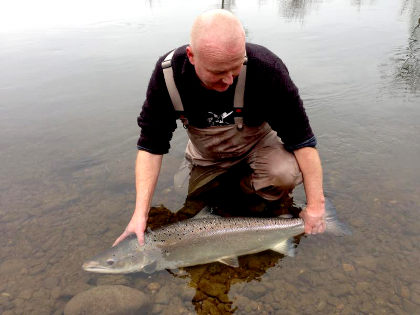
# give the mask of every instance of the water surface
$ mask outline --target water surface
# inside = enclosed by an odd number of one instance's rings
[[[22,1],[27,10],[23,10],[16,2],[4,1],[0,8],[0,229],[2,233],[0,240],[0,312],[7,314],[60,314],[71,297],[90,288],[104,284],[124,284],[145,292],[151,302],[146,311],[157,313],[189,312],[284,313],[383,313],[414,314],[420,306],[419,249],[420,169],[418,165],[420,125],[419,2],[414,0],[384,1],[343,0],[318,1],[224,1],[224,6],[238,15],[246,29],[248,41],[264,45],[282,58],[299,89],[319,143],[318,147],[323,161],[325,190],[338,209],[340,218],[353,228],[353,236],[345,238],[321,237],[301,237],[294,259],[270,252],[240,258],[241,268],[235,269],[217,264],[187,268],[186,276],[173,275],[165,271],[150,275],[140,274],[121,276],[94,275],[81,271],[81,264],[87,257],[111,245],[127,224],[134,205],[134,163],[138,133],[136,119],[144,99],[148,81],[158,56],[188,42],[188,31],[195,16],[204,10],[221,6],[221,1],[124,1],[118,4],[108,1],[63,1],[59,7],[53,0],[36,2]],[[186,140],[185,130],[178,128],[171,144],[171,152],[165,158],[151,217],[156,226],[175,218],[174,213],[183,206],[186,197],[173,190],[173,176],[182,158]],[[294,200],[304,202],[302,189],[297,189]],[[199,206],[198,202],[184,206],[184,212]]]

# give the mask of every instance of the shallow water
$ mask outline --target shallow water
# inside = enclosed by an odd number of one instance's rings
[[[134,163],[138,130],[136,122],[151,72],[158,56],[188,41],[188,31],[194,17],[205,9],[220,7],[221,1],[126,1],[117,6],[112,1],[90,2],[70,1],[59,7],[52,1],[43,0],[38,2],[22,1],[27,6],[25,11],[13,1],[0,4],[0,229],[2,233],[0,240],[0,312],[7,314],[60,314],[71,297],[90,288],[104,284],[124,284],[144,292],[150,302],[144,311],[156,313],[216,312],[256,313],[383,313],[414,314],[420,306],[420,224],[418,220],[420,193],[418,157],[420,153],[420,63],[420,4],[416,0],[384,1],[343,0],[319,1],[224,1],[224,5],[238,15],[245,27],[249,41],[265,45],[283,59],[300,91],[319,143],[319,150],[323,161],[325,190],[338,209],[339,217],[353,228],[352,237],[334,238],[326,235],[300,238],[296,257],[286,257],[270,251],[241,258],[238,270],[215,263],[186,269],[186,275],[176,275],[163,271],[148,276],[144,274],[113,276],[89,274],[81,270],[81,264],[88,257],[111,245],[127,224],[134,205]],[[157,225],[176,219],[175,212],[183,206],[186,197],[174,191],[172,178],[183,156],[186,140],[184,129],[178,128],[171,143],[172,151],[165,158],[151,217],[151,224]],[[187,212],[200,207],[200,200],[183,207]],[[305,201],[299,188],[295,195],[295,202]]]

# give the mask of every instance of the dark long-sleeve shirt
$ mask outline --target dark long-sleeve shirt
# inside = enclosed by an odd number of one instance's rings
[[[257,126],[266,121],[284,142],[286,149],[290,151],[308,146],[315,147],[316,139],[312,131],[297,88],[290,78],[288,71],[281,59],[263,46],[247,43],[246,48],[248,60],[243,112],[245,124],[249,126]],[[218,92],[204,88],[195,72],[194,66],[189,62],[186,53],[186,45],[177,49],[172,59],[172,65],[176,85],[181,96],[186,116],[190,125],[203,128],[214,125],[218,122],[224,124],[234,123],[232,115],[234,94],[237,78],[226,92]],[[137,144],[138,148],[156,154],[164,154],[169,151],[171,138],[176,126],[177,113],[175,111],[165,84],[161,63],[165,59],[166,53],[157,62],[149,83],[145,101],[137,123],[141,128],[141,133]]]

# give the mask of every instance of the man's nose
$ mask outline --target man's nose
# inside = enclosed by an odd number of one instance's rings
[[[223,80],[222,78],[223,83],[230,85],[233,84],[233,75],[230,71],[226,76],[224,76]]]

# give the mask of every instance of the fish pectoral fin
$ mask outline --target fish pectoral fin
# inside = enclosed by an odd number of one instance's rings
[[[144,272],[150,274],[156,271],[157,263],[157,261],[155,261],[150,264],[143,267],[142,270]]]
[[[272,250],[288,256],[292,256],[292,258],[295,254],[295,248],[290,238],[277,244],[273,247],[270,249]]]
[[[239,267],[239,264],[238,259],[235,255],[234,257],[229,257],[223,258],[218,260],[219,262],[227,265],[233,267]]]

